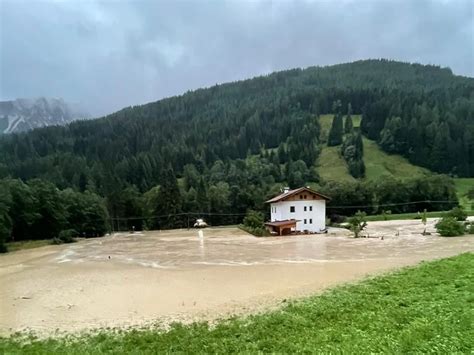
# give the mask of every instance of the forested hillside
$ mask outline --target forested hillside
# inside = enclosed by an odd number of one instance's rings
[[[61,189],[70,188],[80,192],[88,191],[105,197],[111,217],[151,216],[149,227],[176,226],[178,222],[159,222],[159,216],[185,212],[243,213],[248,208],[261,209],[266,198],[277,191],[280,185],[299,186],[309,182],[318,183],[324,190],[332,185],[320,179],[321,171],[317,164],[322,146],[328,145],[340,152],[340,157],[347,162],[351,175],[358,178],[364,177],[366,169],[363,160],[362,135],[376,141],[384,151],[402,155],[415,164],[437,172],[463,177],[474,177],[474,79],[456,76],[447,68],[382,60],[367,60],[347,64],[284,71],[257,78],[202,89],[141,106],[127,108],[101,119],[73,123],[65,127],[50,127],[0,138],[0,177],[20,178],[25,181],[35,178],[47,180]],[[329,142],[322,141],[319,115],[334,113],[336,126],[331,128]],[[433,197],[424,189],[417,198],[446,200],[454,195],[448,182],[445,187],[432,190]],[[351,113],[363,114],[359,129],[351,123]],[[371,191],[363,202],[374,204],[375,192]],[[359,188],[353,186],[345,188],[352,193]],[[414,195],[407,195],[405,199],[413,200]],[[353,204],[353,199],[342,203]]]

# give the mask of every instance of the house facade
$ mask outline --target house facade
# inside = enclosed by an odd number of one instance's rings
[[[292,190],[285,188],[281,194],[267,201],[270,206],[271,217],[270,222],[265,223],[267,227],[272,233],[280,235],[294,232],[323,233],[326,229],[326,203],[329,198],[307,187],[297,188]]]

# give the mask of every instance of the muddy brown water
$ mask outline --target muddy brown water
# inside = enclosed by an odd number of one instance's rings
[[[356,280],[368,275],[419,262],[474,251],[474,237],[441,238],[434,233],[434,220],[429,220],[427,229],[433,235],[421,236],[423,226],[420,221],[402,221],[370,222],[367,231],[370,238],[353,239],[345,229],[332,229],[325,235],[255,238],[235,228],[211,228],[200,231],[190,230],[157,231],[131,234],[123,233],[61,246],[50,246],[11,253],[0,257],[0,333],[7,333],[28,328],[41,333],[49,333],[53,330],[72,331],[108,326],[124,326],[145,325],[155,321],[166,323],[174,321],[212,320],[230,315],[260,311],[277,306],[284,299],[308,295],[338,283]]]

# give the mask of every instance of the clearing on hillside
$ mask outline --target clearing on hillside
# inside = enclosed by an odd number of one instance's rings
[[[387,176],[391,176],[398,179],[403,179],[423,176],[431,173],[429,170],[413,165],[404,157],[397,155],[390,155],[381,150],[375,142],[363,136],[364,157],[364,161],[366,168],[366,180],[375,180]],[[328,147],[326,143],[328,134],[334,117],[333,115],[320,115],[322,150],[318,162],[318,172],[322,178],[326,180],[347,181],[354,181],[355,179],[349,174],[347,165],[340,153],[341,146]],[[354,127],[360,127],[361,115],[352,115]]]

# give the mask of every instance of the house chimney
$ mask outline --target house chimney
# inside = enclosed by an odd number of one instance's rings
[[[288,193],[290,189],[288,188],[290,187],[284,187],[283,192],[284,193]]]

